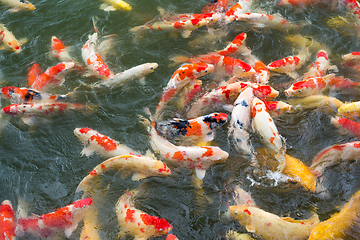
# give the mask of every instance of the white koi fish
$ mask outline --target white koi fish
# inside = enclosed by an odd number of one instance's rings
[[[114,157],[120,155],[140,155],[138,152],[133,150],[122,144],[120,144],[116,141],[90,128],[75,128],[74,131],[75,136],[79,138],[80,141],[84,144],[84,148],[81,153],[82,155],[91,156],[94,152],[98,154],[103,157],[108,158]]]
[[[203,179],[208,168],[213,165],[224,161],[228,158],[229,154],[218,147],[210,146],[176,146],[160,136],[157,132],[153,122],[151,125],[147,119],[143,119],[144,123],[147,127],[150,134],[150,143],[153,149],[159,153],[162,159],[173,163],[178,164],[186,168],[195,170],[196,174],[199,179]]]
[[[100,9],[104,10],[105,11],[117,11],[115,10],[124,11],[131,11],[132,9],[131,5],[130,5],[126,2],[122,0],[101,0],[105,3],[101,4]]]
[[[252,101],[252,129],[260,135],[263,142],[267,147],[275,151],[275,156],[278,162],[277,170],[281,172],[284,168],[285,164],[285,146],[283,143],[282,137],[280,136],[274,121],[268,112],[266,106],[263,101],[256,97],[254,97]]]
[[[0,3],[12,9],[10,9],[11,12],[26,11],[32,11],[36,9],[36,8],[33,4],[26,0],[0,0]]]
[[[93,184],[95,179],[99,176],[104,174],[110,170],[116,170],[120,171],[126,175],[133,172],[132,180],[137,181],[144,178],[151,176],[167,176],[171,174],[171,170],[166,166],[166,164],[158,160],[149,157],[138,155],[120,155],[111,158],[103,162],[95,167],[80,183],[77,188],[77,192],[81,191],[88,192]]]
[[[233,197],[235,205],[241,205],[243,204],[249,206],[256,206],[256,203],[252,197],[251,198],[251,193],[247,192],[238,185],[237,184],[234,188],[233,193]]]
[[[137,240],[144,240],[153,237],[165,235],[172,229],[172,226],[168,223],[166,219],[153,216],[149,215],[135,207],[132,199],[135,195],[133,191],[126,191],[119,199],[116,205],[116,211],[118,222],[120,226],[119,239],[125,235],[132,235]]]
[[[318,216],[316,215],[309,219],[305,220],[296,220],[292,218],[288,217],[280,217],[274,214],[265,211],[255,206],[241,205],[229,206],[229,211],[234,218],[250,232],[254,233],[258,235],[267,240],[281,239],[294,240],[300,240],[309,238],[310,233],[316,226],[319,222]]]
[[[20,53],[22,49],[21,50],[21,45],[25,43],[28,40],[24,39],[18,40],[16,38],[11,31],[8,30],[4,24],[0,24],[0,40],[2,44],[1,48],[0,46],[0,50],[1,50],[5,49],[16,53]]]

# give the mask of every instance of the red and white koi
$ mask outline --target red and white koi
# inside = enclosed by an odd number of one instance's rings
[[[104,87],[102,86],[109,87],[117,87],[127,83],[128,82],[134,79],[142,79],[147,75],[155,71],[155,70],[158,66],[158,64],[156,63],[146,63],[134,67],[117,74],[116,74],[111,78],[106,81],[102,81],[94,84],[93,87]]]
[[[165,235],[172,229],[172,226],[168,223],[166,219],[155,216],[151,216],[140,210],[135,207],[133,202],[134,192],[132,191],[126,191],[119,199],[116,205],[115,209],[117,216],[118,222],[120,226],[119,239],[125,235],[132,235],[136,239],[140,240],[147,239],[153,237]]]
[[[80,183],[77,188],[77,192],[81,191],[88,192],[93,184],[95,179],[99,176],[104,174],[110,170],[116,170],[120,171],[125,174],[133,173],[132,180],[136,181],[152,176],[167,176],[171,174],[171,170],[167,166],[166,164],[156,159],[140,155],[120,155],[108,159],[95,167]]]
[[[199,179],[203,179],[208,168],[213,165],[224,161],[228,158],[229,154],[218,147],[212,146],[176,146],[160,136],[157,132],[153,123],[150,124],[148,120],[144,119],[144,122],[147,127],[150,134],[150,143],[154,151],[158,151],[162,159],[182,166],[189,169],[195,170],[196,174]]]
[[[11,203],[9,200],[4,200],[0,206],[0,239],[9,240],[16,240],[15,231],[16,224],[15,217],[15,212]]]
[[[317,215],[315,215],[309,219],[303,220],[296,220],[292,218],[288,217],[280,217],[272,213],[267,212],[255,206],[241,205],[235,205],[229,207],[229,211],[233,218],[234,218],[250,232],[260,235],[264,239],[268,240],[277,239],[283,239],[294,240],[307,239],[311,232],[314,228],[320,222]]]
[[[224,49],[216,52],[218,54],[222,56],[228,56],[232,54],[240,53],[244,55],[248,55],[251,54],[251,50],[246,47],[245,42],[247,35],[244,31],[243,33],[238,34],[233,40],[232,42],[227,45]]]
[[[180,240],[173,234],[168,234],[165,240]]]
[[[342,57],[345,61],[346,62],[351,62],[360,63],[360,53],[359,51],[356,51],[349,53],[342,56]]]
[[[263,62],[259,60],[254,63],[253,67],[256,72],[255,77],[256,82],[260,84],[267,84],[270,78],[270,72],[266,66]]]
[[[338,70],[336,66],[337,65],[331,65],[327,54],[325,50],[320,50],[317,54],[315,63],[311,63],[309,71],[304,74],[303,74],[302,78],[305,79],[312,77],[323,77],[325,76],[327,71],[330,70],[336,71]]]
[[[20,237],[24,235],[24,233],[28,233],[34,236],[44,238],[56,233],[63,231],[68,239],[76,228],[77,228],[78,224],[83,218],[87,210],[87,206],[92,205],[92,198],[87,198],[78,200],[71,204],[61,208],[54,212],[49,213],[39,216],[34,214],[28,217],[18,219],[16,229],[15,231],[16,235]]]
[[[342,0],[342,3],[353,13],[356,18],[358,22],[356,25],[360,28],[360,3],[356,0]]]
[[[88,69],[90,75],[93,75],[101,79],[106,80],[110,79],[114,77],[113,73],[108,66],[97,52],[96,47],[98,39],[98,33],[96,32],[91,35],[90,34],[87,42],[86,40],[86,42],[82,48],[81,53],[82,51],[82,58]]]
[[[275,157],[278,162],[278,166],[277,168],[280,172],[284,169],[285,165],[285,151],[286,146],[283,144],[283,140],[278,131],[273,119],[272,118],[269,113],[264,102],[258,98],[254,97],[251,104],[252,112],[252,129],[260,135],[263,142],[267,147],[275,152]]]
[[[202,13],[209,13],[214,12],[219,13],[223,13],[227,11],[228,11],[229,7],[233,4],[233,0],[219,0],[215,1],[212,1],[207,4],[202,10]]]
[[[65,79],[65,75],[73,68],[75,64],[72,62],[62,62],[58,64],[49,68],[44,72],[37,76],[33,83],[31,84],[31,88],[37,90],[42,91],[51,86],[60,86],[64,83]]]
[[[227,122],[228,115],[224,113],[213,113],[211,114],[187,120],[179,119],[175,119],[167,121],[159,122],[155,122],[155,128],[157,132],[169,139],[177,139],[182,141],[180,142],[190,142],[192,143],[202,141],[208,142],[214,140],[215,130],[223,125]]]
[[[250,12],[250,8],[252,3],[252,0],[239,0],[236,4],[231,7],[230,8],[225,14],[225,23],[229,23],[235,21],[239,16],[240,15],[247,12]]]
[[[84,149],[82,150],[81,155],[91,156],[94,152],[101,156],[105,158],[109,158],[114,157],[120,155],[141,155],[138,152],[133,150],[122,144],[121,144],[114,140],[100,133],[95,130],[85,127],[87,128],[75,128],[74,131],[75,136],[84,144]]]
[[[131,11],[132,9],[131,5],[126,2],[122,0],[101,0],[105,3],[101,4],[100,9],[104,10],[105,11],[114,11],[118,10],[123,11]]]
[[[0,40],[3,45],[2,44],[1,49],[5,49],[16,53],[20,53],[22,49],[21,50],[21,45],[26,42],[26,39],[18,40],[15,37],[12,32],[8,30],[4,24],[0,24]]]
[[[272,71],[280,73],[284,73],[288,75],[293,78],[295,78],[299,77],[299,74],[295,71],[302,67],[307,60],[309,55],[309,52],[307,48],[303,48],[299,53],[298,55],[294,56],[290,56],[274,61],[267,65],[267,68]]]
[[[36,9],[36,8],[33,4],[26,0],[0,0],[0,3],[12,9],[10,9],[11,12],[26,11],[32,11]]]
[[[53,56],[62,62],[74,62],[76,66],[80,66],[80,64],[72,57],[71,56],[67,46],[66,48],[62,40],[58,39],[56,36],[52,36],[51,41],[51,52]]]
[[[339,129],[341,134],[350,134],[355,136],[359,138],[360,136],[360,123],[346,117],[341,117],[335,116],[337,117],[331,118],[331,123],[336,127]]]
[[[337,164],[341,161],[345,161],[352,160],[358,161],[360,156],[360,141],[352,141],[354,142],[343,143],[345,144],[333,145],[328,147],[320,151],[314,158],[310,167],[310,171],[317,177],[321,176],[326,168]]]
[[[313,0],[281,0],[278,4],[279,6],[286,5],[290,5],[297,8],[302,8],[310,6],[318,3],[323,1]]]
[[[282,101],[264,101],[264,105],[265,104],[268,111],[272,118],[275,118],[285,113],[289,113],[293,112],[293,108],[292,105],[289,104]]]

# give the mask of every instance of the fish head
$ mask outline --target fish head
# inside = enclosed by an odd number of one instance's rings
[[[10,50],[16,53],[20,53],[21,51],[21,47],[18,41],[16,40],[11,40],[13,41],[9,41],[7,44]]]
[[[171,171],[166,164],[160,161],[156,161],[154,165],[154,166],[149,169],[152,173],[153,176],[167,176],[171,175]]]
[[[213,71],[214,69],[214,65],[205,63],[196,63],[192,64],[188,64],[187,68],[189,69],[188,75],[189,73],[189,77],[193,76],[193,78],[197,78],[205,75]]]
[[[16,115],[18,112],[18,104],[14,104],[7,106],[2,109],[2,112],[8,115]]]
[[[284,113],[288,113],[292,111],[292,105],[286,103],[282,101],[264,101],[265,104],[268,110],[269,111],[274,113],[278,116],[283,114]]]
[[[20,3],[21,1],[21,8],[25,9],[29,11],[32,11],[36,9],[36,8],[33,4],[28,1],[21,0]]]
[[[168,223],[166,219],[157,217],[158,216],[152,216],[145,213],[139,215],[142,221],[145,225],[153,226],[155,231],[154,237],[155,236],[159,236],[166,235],[171,229],[172,231],[172,226]]]
[[[94,135],[95,131],[90,128],[84,127],[86,128],[75,128],[74,131],[75,136],[79,138],[78,139],[83,143],[85,143],[92,137],[90,136]]]
[[[279,92],[275,89],[268,85],[257,84],[253,84],[254,91],[254,95],[258,97],[258,98],[265,99],[272,99],[276,98],[279,94]]]
[[[251,215],[251,210],[248,209],[253,207],[247,205],[243,205],[241,204],[239,205],[234,205],[229,207],[229,211],[232,217],[236,219],[240,224],[245,225],[251,221],[250,217]]]
[[[203,117],[203,121],[208,125],[210,129],[214,129],[219,127],[223,125],[227,122],[228,118],[228,115],[224,113],[213,113],[208,115],[207,115]]]
[[[287,97],[303,97],[311,95],[313,87],[312,87],[309,85],[310,81],[301,81],[293,84],[291,87],[284,91]]]
[[[148,63],[144,65],[144,74],[149,74],[155,71],[155,70],[158,66],[158,64],[156,63]]]
[[[255,74],[256,74],[256,72],[254,68],[249,64],[242,61],[238,59],[235,59],[235,63],[233,71],[233,75],[239,77],[246,77],[251,76]]]
[[[200,147],[206,150],[201,157],[210,162],[210,164],[223,162],[224,161],[228,158],[229,154],[218,147],[212,147],[202,146]]]
[[[118,10],[131,11],[132,9],[132,7],[127,3],[121,0],[115,0],[117,1],[112,1],[112,4],[113,2],[115,8]]]
[[[350,61],[359,61],[360,59],[360,52],[351,52],[351,53],[343,55],[342,57],[345,61],[349,62],[348,61],[352,62]]]
[[[8,98],[8,99],[12,98],[12,96],[15,92],[17,88],[18,87],[12,86],[6,86],[2,88],[1,91],[1,97],[4,98]]]

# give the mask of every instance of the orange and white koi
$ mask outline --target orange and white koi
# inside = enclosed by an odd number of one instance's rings
[[[321,222],[312,230],[308,239],[311,240],[340,239],[346,239],[347,234],[346,232],[351,230],[351,228],[358,224],[359,219],[360,203],[360,191],[357,191],[343,207],[341,208],[340,212],[333,214],[330,218],[325,221]],[[352,237],[355,235],[350,235],[348,236]]]
[[[334,165],[342,161],[353,160],[358,161],[360,154],[360,141],[352,141],[354,142],[343,143],[345,144],[333,145],[328,147],[320,151],[314,158],[310,167],[310,171],[317,177],[321,176],[326,168]]]
[[[51,52],[55,58],[56,58],[63,62],[73,62],[77,65],[79,65],[70,55],[68,48],[67,46],[66,48],[62,40],[58,39],[56,36],[52,36],[51,41]]]
[[[0,206],[0,239],[12,240],[16,240],[15,231],[16,223],[15,216],[15,212],[11,203],[9,200],[4,200]]]
[[[258,98],[254,97],[251,104],[252,112],[252,129],[260,135],[263,142],[269,149],[272,149],[275,153],[276,160],[278,161],[278,165],[277,169],[281,172],[285,166],[285,144],[283,144],[283,140],[278,131],[273,119],[272,118],[269,113],[264,102]]]
[[[86,128],[75,128],[74,131],[75,136],[84,144],[84,148],[81,153],[81,155],[86,155],[87,157],[93,154],[94,152],[99,155],[105,158],[109,158],[114,157],[120,155],[141,155],[137,152],[124,145],[119,143],[116,141],[90,128],[84,127]]]
[[[227,122],[228,115],[224,113],[214,113],[187,120],[179,119],[175,119],[167,121],[155,122],[155,128],[157,132],[169,139],[176,139],[187,142],[196,142],[203,141],[208,142],[214,140],[215,130],[223,125]]]
[[[313,95],[320,94],[330,89],[339,89],[359,87],[359,83],[343,77],[338,77],[333,74],[330,74],[323,77],[312,77],[295,83],[290,86],[285,92],[286,96],[291,97],[303,97]]]
[[[315,215],[309,219],[303,220],[296,220],[292,218],[288,217],[280,217],[272,213],[267,212],[255,206],[241,205],[235,205],[229,207],[229,211],[234,218],[250,232],[254,233],[261,236],[262,238],[267,240],[278,239],[296,240],[307,239],[310,233],[319,222],[318,216]]]
[[[156,63],[145,63],[126,70],[123,72],[116,74],[111,78],[105,81],[102,81],[94,84],[93,87],[117,87],[127,83],[128,82],[134,79],[142,79],[147,75],[155,71],[155,70],[158,66],[158,64]]]
[[[216,52],[218,54],[222,56],[228,56],[232,54],[239,53],[243,54],[244,55],[248,55],[252,52],[246,46],[245,41],[247,37],[247,34],[244,32],[239,34],[232,40],[232,42],[227,45],[224,49]]]
[[[60,86],[64,83],[65,79],[65,75],[73,68],[75,64],[72,62],[62,62],[58,64],[49,68],[44,72],[37,76],[33,83],[31,84],[31,88],[37,90],[42,91],[51,86],[52,85],[56,86]]]
[[[114,77],[113,73],[108,66],[97,52],[96,47],[98,39],[98,33],[97,31],[91,35],[90,34],[87,42],[86,40],[86,42],[82,48],[81,52],[82,54],[82,58],[88,69],[90,75],[93,75],[101,79],[106,80],[110,79]]]
[[[307,60],[308,58],[309,53],[307,48],[303,48],[299,53],[298,55],[285,57],[279,60],[274,61],[267,65],[267,68],[272,71],[280,73],[284,73],[288,75],[293,78],[295,78],[299,77],[299,74],[295,71],[302,67]]]
[[[236,100],[233,105],[234,106],[231,113],[231,117],[230,124],[228,132],[228,136],[233,139],[233,141],[235,148],[253,161],[255,161],[254,150],[250,142],[250,138],[249,131],[251,128],[250,121],[251,123],[251,103],[254,96],[253,92],[253,88],[248,87],[241,92]]]
[[[239,0],[236,4],[229,8],[229,9],[225,14],[224,20],[226,24],[234,21],[242,14],[248,12],[250,12],[250,8],[252,3],[252,0]]]
[[[331,65],[329,60],[328,55],[325,50],[321,50],[317,53],[316,60],[316,61],[310,65],[310,69],[304,74],[302,76],[303,79],[306,79],[310,77],[323,77],[325,76],[327,71],[330,70],[336,71],[338,70],[336,66],[337,65]]]
[[[360,101],[356,101],[354,102],[347,103],[349,102],[347,102],[341,105],[337,110],[339,116],[357,117],[359,117],[360,115]]]
[[[114,11],[118,10],[123,11],[131,11],[132,9],[131,5],[126,2],[122,0],[102,0],[104,3],[100,6],[100,10],[101,9],[105,11]]]
[[[126,191],[119,199],[116,205],[115,209],[117,216],[118,222],[120,226],[119,239],[125,235],[130,235],[134,236],[134,239],[141,240],[147,239],[153,237],[165,235],[172,229],[172,226],[168,223],[166,219],[155,216],[151,216],[135,207],[133,202],[133,198],[135,194],[134,191]]]
[[[8,86],[1,88],[0,93],[2,98],[10,100],[12,103],[16,104],[25,103],[46,102],[52,102],[66,99],[69,96],[65,95],[52,95],[48,93],[43,92],[30,89],[26,88],[21,88],[13,86]]]
[[[344,65],[347,65],[347,63],[360,63],[360,53],[359,51],[356,51],[349,53],[342,56],[342,58],[343,58],[345,62]]]
[[[212,12],[223,13],[227,11],[228,11],[229,7],[233,4],[233,0],[212,0],[202,9],[202,13],[210,13]]]
[[[359,138],[360,136],[360,123],[346,117],[341,117],[335,116],[337,117],[331,118],[331,124],[332,124],[339,129],[341,134],[350,134],[355,136]]]
[[[33,4],[26,0],[0,0],[0,3],[4,5],[9,8],[11,12],[26,11],[32,11],[36,9],[36,8]]]
[[[282,101],[264,101],[266,107],[272,118],[275,118],[285,113],[290,113],[294,110],[293,109],[292,105]]]
[[[54,233],[63,231],[68,239],[76,228],[77,228],[78,224],[83,218],[86,212],[88,206],[92,204],[92,198],[87,198],[85,199],[81,199],[76,201],[71,204],[61,208],[54,212],[49,213],[39,216],[34,214],[28,217],[18,219],[16,229],[15,231],[16,235],[20,237],[24,235],[24,233],[28,233],[34,236],[44,238],[49,236]]]
[[[28,85],[31,86],[35,81],[38,76],[43,73],[43,72],[39,64],[35,63],[31,63],[33,64],[28,68],[28,76],[27,81],[28,79]]]
[[[185,38],[189,37],[192,31],[197,29],[203,26],[208,26],[212,24],[221,20],[223,15],[219,13],[205,13],[201,14],[184,14],[173,16],[169,19],[165,19],[158,21],[153,21],[147,24],[135,27],[129,30],[135,34],[139,34],[147,30],[156,31],[171,31],[175,30],[178,31],[182,31],[182,36]]]
[[[253,67],[256,73],[255,76],[256,83],[263,84],[269,83],[268,82],[270,78],[270,72],[266,66],[263,62],[259,60],[254,63]]]
[[[312,95],[308,96],[299,98],[289,98],[288,101],[292,107],[293,111],[311,109],[315,108],[319,109],[323,109],[323,108],[327,109],[330,108],[331,110],[335,110],[339,108],[343,103],[343,102],[333,97],[331,97],[324,95]]]
[[[195,170],[196,174],[199,179],[203,179],[208,168],[213,165],[224,161],[228,158],[229,154],[218,147],[212,146],[177,146],[171,143],[167,140],[161,137],[157,132],[155,128],[154,123],[149,123],[149,121],[144,118],[144,123],[147,127],[150,134],[150,143],[154,151],[158,151],[162,159],[182,166],[189,169]]]
[[[26,39],[18,40],[15,37],[12,32],[8,30],[4,24],[0,24],[0,40],[3,45],[2,44],[1,49],[5,49],[16,53],[20,53],[22,49],[21,50],[21,45],[26,42]]]
[[[77,188],[77,192],[81,191],[88,192],[93,184],[95,179],[99,176],[104,174],[110,170],[116,170],[120,171],[125,174],[133,173],[132,180],[136,181],[152,176],[167,176],[171,174],[171,170],[167,166],[166,164],[156,159],[140,155],[120,155],[108,159],[95,167],[80,183]]]

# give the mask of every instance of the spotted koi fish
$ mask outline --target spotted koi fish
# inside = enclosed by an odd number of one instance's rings
[[[105,158],[110,158],[121,155],[139,155],[141,154],[133,150],[122,144],[120,144],[116,141],[90,128],[75,128],[74,131],[75,136],[84,144],[84,148],[81,153],[81,155],[86,155],[87,157],[93,154],[94,152]]]
[[[26,11],[32,11],[36,9],[36,8],[33,4],[26,0],[0,0],[0,3],[4,5],[9,8],[11,12]]]
[[[352,141],[354,142],[350,142],[342,144],[330,146],[320,151],[314,158],[310,167],[310,171],[317,177],[321,176],[326,168],[334,165],[342,161],[354,160],[358,161],[360,154],[360,142],[356,141]]]
[[[252,112],[252,129],[260,135],[263,142],[267,147],[275,152],[275,157],[278,162],[278,166],[277,168],[280,172],[284,169],[285,165],[285,144],[283,144],[283,140],[280,135],[274,122],[268,111],[264,102],[258,98],[254,97],[251,104]]]
[[[274,61],[267,65],[267,68],[272,71],[280,73],[284,73],[288,75],[293,78],[299,78],[299,74],[295,71],[298,69],[302,67],[307,60],[308,58],[309,53],[307,48],[303,48],[298,55],[294,56],[290,56]]]
[[[16,38],[11,31],[8,30],[5,25],[1,24],[0,25],[0,40],[2,44],[2,45],[0,49],[5,49],[16,53],[20,53],[22,49],[21,50],[21,45],[27,41],[26,39],[18,40]]]
[[[137,181],[150,176],[167,176],[171,174],[171,170],[167,166],[166,164],[156,159],[140,155],[120,155],[108,159],[95,167],[80,183],[77,188],[77,192],[81,191],[88,192],[93,184],[95,179],[99,176],[104,174],[110,170],[117,170],[122,172],[126,174],[129,173],[134,173],[132,177],[132,181]]]
[[[233,39],[233,41],[227,45],[224,49],[216,52],[218,54],[222,56],[228,56],[232,54],[239,53],[245,54],[249,54],[249,52],[251,52],[246,46],[245,41],[247,37],[247,34],[244,32],[239,34]]]
[[[144,123],[147,127],[150,134],[150,143],[154,151],[159,152],[161,158],[165,160],[182,166],[189,169],[195,170],[196,174],[199,179],[203,179],[208,168],[213,165],[224,161],[228,158],[229,154],[218,147],[210,146],[176,146],[160,136],[157,132],[155,128],[155,123],[151,123],[147,120],[143,119]]]
[[[100,6],[100,10],[101,9],[105,11],[117,11],[115,10],[124,11],[131,11],[132,9],[131,5],[126,2],[122,0],[102,0],[104,3]]]
[[[66,99],[69,96],[65,95],[52,95],[48,93],[43,92],[30,89],[26,88],[21,88],[13,86],[8,86],[1,88],[1,89],[0,93],[2,98],[10,100],[13,104],[27,103],[44,102],[52,102]]]
[[[345,61],[346,62],[360,62],[360,52],[356,51],[349,53],[342,56],[342,57]]]
[[[359,138],[360,136],[360,123],[357,122],[346,117],[341,117],[335,116],[337,117],[331,118],[331,123],[340,130],[340,133],[344,135],[346,134],[350,134],[355,136]]]
[[[360,101],[354,101],[356,102],[347,103],[343,104],[339,107],[337,111],[338,111],[338,115],[343,116],[353,117],[357,117],[360,116]]]
[[[211,1],[202,9],[202,13],[212,13],[210,12],[219,13],[225,13],[233,3],[235,1],[227,0],[215,0]]]
[[[232,108],[234,102],[242,91],[249,86],[253,88],[254,92],[254,95],[262,99],[271,100],[278,96],[279,92],[270,86],[264,85],[248,82],[236,82],[218,88],[211,91],[212,92],[207,93],[195,102],[192,105],[188,112],[188,118],[194,118],[204,114],[211,109],[219,107],[224,107],[227,109]],[[231,107],[227,107],[230,105]]]
[[[296,220],[292,218],[288,217],[280,217],[272,213],[267,212],[255,206],[239,205],[229,206],[229,211],[232,217],[238,221],[242,225],[250,232],[252,232],[260,236],[264,239],[270,240],[273,239],[307,239],[311,232],[319,222],[318,216],[315,215],[309,219],[303,220]]]
[[[269,113],[272,118],[275,118],[285,113],[289,113],[293,112],[293,108],[292,105],[289,104],[282,101],[264,101],[264,103]]]
[[[337,77],[333,74],[330,74],[323,77],[318,77],[308,78],[304,80],[295,83],[290,86],[285,92],[286,96],[291,97],[303,97],[307,96],[320,94],[330,89],[336,89],[351,88],[358,87],[359,83],[343,77]]]
[[[83,218],[86,212],[88,206],[92,204],[92,198],[87,198],[76,201],[71,204],[61,208],[54,212],[49,213],[39,216],[34,214],[28,217],[18,219],[16,228],[15,232],[17,236],[22,237],[26,232],[34,236],[44,238],[49,236],[54,233],[63,231],[68,238],[70,237],[73,231],[77,228],[78,224]]]
[[[82,58],[87,67],[89,71],[89,74],[97,77],[101,79],[106,80],[113,78],[114,76],[113,72],[110,70],[108,66],[97,52],[96,47],[98,39],[98,33],[96,32],[91,35],[90,34],[87,42],[86,40],[86,42],[82,48]]]
[[[360,191],[357,191],[350,199],[341,209],[340,212],[333,214],[330,218],[325,221],[321,222],[313,228],[308,239],[310,240],[331,239],[345,239],[347,235],[347,231],[351,232],[351,228],[358,223],[359,219],[359,215],[358,214],[360,210]]]
[[[11,203],[9,200],[4,200],[0,206],[0,238],[6,240],[4,239],[11,240],[16,240],[15,231],[16,224],[15,219],[15,212]]]
[[[159,21],[154,21],[147,24],[132,28],[130,31],[138,35],[138,34],[142,33],[147,30],[156,31],[182,31],[182,36],[185,38],[189,37],[192,31],[197,29],[203,26],[208,26],[222,19],[222,14],[218,13],[205,13],[201,14],[184,14],[170,17],[172,19],[166,19]]]
[[[155,216],[151,216],[140,210],[135,207],[133,202],[133,198],[135,194],[133,191],[126,191],[119,199],[116,205],[115,209],[117,216],[118,222],[120,226],[119,238],[120,238],[127,234],[131,235],[135,237],[134,239],[147,239],[153,237],[165,235],[172,229],[172,226],[168,223],[166,219]]]
[[[252,0],[239,0],[236,4],[229,8],[229,9],[225,14],[225,23],[229,23],[234,21],[239,18],[240,15],[247,12],[250,12],[250,8],[252,3]]]
[[[187,140],[190,142],[196,142],[203,141],[208,142],[214,140],[215,130],[223,125],[227,122],[228,115],[224,113],[213,113],[211,114],[187,120],[175,119],[168,121],[159,122],[155,122],[155,128],[157,132],[169,139],[179,139],[183,141]]]
[[[117,87],[127,83],[128,82],[134,79],[141,79],[145,77],[147,75],[155,71],[155,70],[158,66],[158,64],[156,63],[146,63],[134,67],[117,74],[115,74],[112,78],[107,80],[108,81],[102,81],[94,84],[93,87],[97,88],[98,87]]]
[[[336,66],[330,64],[330,61],[327,54],[325,50],[320,50],[317,54],[315,63],[311,63],[309,71],[304,74],[303,74],[302,78],[305,79],[312,77],[324,77],[329,69],[330,70],[336,71],[338,70]]]
[[[263,62],[259,60],[254,63],[253,67],[256,73],[255,75],[255,79],[258,84],[267,84],[270,78],[270,72],[266,66]]]
[[[31,88],[40,91],[42,91],[51,86],[60,86],[64,83],[65,79],[65,75],[73,68],[75,64],[72,62],[62,62],[58,64],[49,68],[44,72],[37,76],[34,81],[31,85]]]

